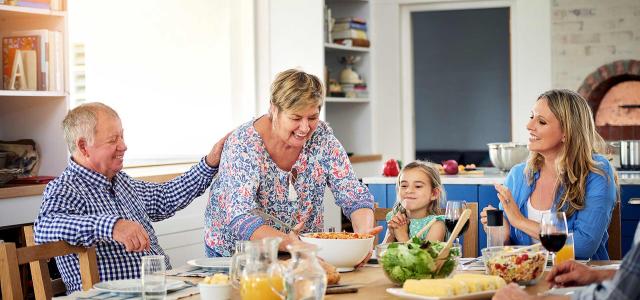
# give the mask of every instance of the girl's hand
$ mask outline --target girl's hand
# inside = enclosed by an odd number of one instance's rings
[[[388,221],[388,227],[392,229],[398,229],[405,226],[408,226],[408,221],[406,217],[403,213],[398,212],[397,214],[392,217],[390,221]]]
[[[388,223],[388,226],[396,241],[401,242],[406,242],[409,238],[409,221],[406,216],[402,213],[398,212]]]
[[[520,211],[518,206],[513,197],[509,189],[501,184],[494,184],[495,188],[498,193],[496,193],[503,207],[504,212],[509,220],[510,224],[516,224],[520,220],[525,218]]]

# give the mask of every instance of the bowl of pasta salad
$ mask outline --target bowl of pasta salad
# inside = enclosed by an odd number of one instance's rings
[[[317,256],[329,263],[337,267],[339,271],[346,271],[353,270],[353,267],[365,259],[373,248],[374,236],[369,234],[364,234],[344,232],[317,232],[313,233],[301,234],[300,239],[304,242],[318,246],[319,248]]]
[[[547,261],[548,253],[541,245],[530,247],[519,246],[491,247],[482,249],[482,256],[485,266],[485,273],[489,275],[494,275],[499,276],[504,279],[507,283],[513,282],[522,285],[533,285],[537,283],[544,271]]]

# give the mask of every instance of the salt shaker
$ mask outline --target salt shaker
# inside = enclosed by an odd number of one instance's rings
[[[487,210],[487,247],[500,246],[504,246],[504,239],[503,214],[503,210]]]

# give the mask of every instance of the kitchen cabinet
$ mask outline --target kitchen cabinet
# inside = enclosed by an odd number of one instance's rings
[[[621,225],[622,255],[624,256],[630,249],[632,245],[635,232],[637,225],[640,220],[640,185],[621,185]]]

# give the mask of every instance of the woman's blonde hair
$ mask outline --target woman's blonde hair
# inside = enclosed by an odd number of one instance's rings
[[[431,187],[432,189],[436,189],[440,192],[436,201],[431,201],[427,208],[428,213],[432,215],[434,214],[438,214],[438,210],[446,200],[446,193],[441,180],[438,167],[434,163],[418,160],[416,160],[406,165],[401,171],[398,177],[396,185],[397,199],[393,209],[395,214],[400,209],[401,203],[399,189],[400,187],[402,174],[408,170],[417,169],[426,174],[430,181]]]
[[[272,84],[271,89],[271,97],[270,102],[273,108],[277,110],[275,113],[286,111],[296,112],[312,106],[316,106],[320,109],[323,103],[324,95],[324,88],[319,78],[315,76],[296,69],[289,69],[278,74]]]
[[[560,123],[561,130],[564,135],[561,149],[555,164],[558,175],[558,186],[564,187],[559,203],[556,204],[558,209],[564,210],[569,217],[576,211],[585,208],[584,198],[586,191],[586,180],[591,171],[605,176],[604,167],[593,159],[593,154],[604,153],[606,144],[602,137],[597,133],[592,112],[586,100],[580,95],[575,92],[564,89],[547,91],[539,96],[537,101],[546,100],[551,111]],[[530,185],[533,181],[534,174],[540,170],[544,162],[544,157],[538,153],[532,152],[529,157],[525,171]],[[614,178],[617,183],[617,178]]]

